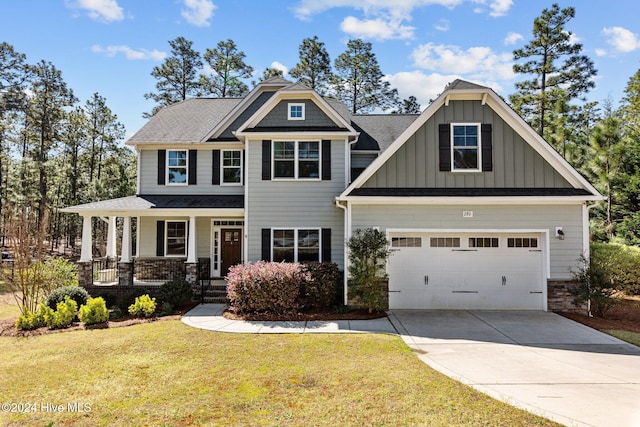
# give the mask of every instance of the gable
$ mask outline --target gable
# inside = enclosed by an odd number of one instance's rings
[[[274,91],[264,91],[246,108],[242,111],[230,125],[215,138],[215,140],[237,140],[237,139],[232,132],[236,130],[274,95]]]
[[[488,105],[478,100],[452,100],[447,105],[443,104],[408,138],[404,144],[361,185],[362,188],[531,188],[572,188],[571,184],[535,150]],[[492,131],[491,169],[480,172],[459,172],[441,171],[439,147],[439,125],[453,123],[476,123],[484,125],[490,124]]]
[[[283,99],[278,102],[257,124],[254,128],[246,129],[251,131],[270,130],[337,130],[341,128],[311,99]],[[288,120],[288,110],[289,104],[299,104],[304,106],[304,120]]]

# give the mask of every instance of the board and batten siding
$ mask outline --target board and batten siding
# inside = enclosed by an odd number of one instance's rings
[[[307,127],[337,127],[333,120],[328,117],[313,101],[306,99],[295,100],[293,99],[281,100],[258,124],[257,127],[298,127],[302,128]],[[288,120],[288,103],[305,104],[305,120]]]
[[[246,208],[248,220],[248,228],[244,231],[248,236],[248,261],[253,262],[261,260],[261,229],[266,228],[331,228],[331,260],[343,270],[344,246],[344,211],[337,207],[334,200],[345,188],[345,140],[331,140],[331,180],[306,181],[302,180],[262,180],[262,140],[250,140],[249,144],[248,161],[248,191]]]
[[[189,216],[171,217],[145,217],[139,217],[138,225],[139,229],[138,233],[139,239],[138,247],[139,251],[138,257],[156,257],[156,249],[157,231],[156,227],[157,221],[189,221]],[[197,237],[196,235],[197,257],[202,258],[209,258],[211,251],[211,217],[196,217]]]
[[[570,184],[550,165],[518,134],[496,113],[487,105],[482,105],[480,101],[451,100],[448,107],[444,105],[418,129],[392,157],[387,160],[363,186],[370,188],[571,188]],[[439,172],[439,140],[438,125],[451,123],[479,123],[492,125],[493,161],[493,170],[482,172]]]
[[[577,270],[580,256],[583,252],[582,205],[577,204],[571,205],[475,205],[471,206],[449,205],[428,206],[422,205],[356,205],[352,205],[352,229],[378,227],[383,233],[387,229],[442,229],[451,230],[484,229],[498,230],[505,229],[545,229],[549,230],[550,252],[550,267],[551,279],[570,279],[572,270]],[[555,238],[555,227],[563,227],[566,239],[562,240]],[[473,218],[463,218],[463,211],[473,211]]]
[[[140,162],[140,187],[137,193],[147,195],[163,194],[176,195],[201,195],[220,194],[231,195],[244,194],[244,186],[236,185],[212,185],[213,161],[212,149],[203,149],[197,150],[197,185],[158,185],[157,181],[158,169],[158,150],[151,149],[145,150],[141,150],[138,158]],[[174,146],[166,149],[188,149],[193,146]]]

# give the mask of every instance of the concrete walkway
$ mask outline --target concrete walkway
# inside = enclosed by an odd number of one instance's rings
[[[384,333],[399,334],[423,362],[450,377],[504,402],[569,426],[640,427],[640,348],[634,346],[552,313],[523,311],[421,311],[399,310],[390,311],[388,318],[360,321],[250,322],[229,320],[222,317],[225,305],[206,304],[198,306],[186,314],[182,320],[186,325],[221,332],[244,333]]]

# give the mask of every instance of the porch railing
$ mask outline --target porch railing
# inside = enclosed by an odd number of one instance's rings
[[[99,283],[111,283],[119,281],[118,262],[118,258],[108,258],[94,258],[92,261],[92,273],[93,281]]]

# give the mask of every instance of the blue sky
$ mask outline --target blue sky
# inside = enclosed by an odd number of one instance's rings
[[[359,38],[371,42],[382,71],[404,99],[413,94],[424,107],[449,81],[461,78],[489,86],[505,97],[514,92],[514,83],[523,78],[512,73],[512,51],[530,41],[534,19],[553,3],[534,0],[154,0],[3,0],[0,38],[28,57],[28,62],[51,61],[62,73],[64,79],[83,103],[95,92],[100,93],[131,135],[145,123],[141,113],[152,110],[153,102],[144,99],[143,94],[154,90],[155,81],[150,75],[153,67],[161,63],[170,50],[168,42],[180,35],[194,42],[194,48],[202,53],[222,40],[232,39],[258,73],[271,66],[287,71],[296,64],[301,40],[316,35],[325,44],[332,61],[345,50],[348,39]],[[577,16],[566,26],[598,68],[596,87],[589,95],[590,100],[601,101],[610,96],[616,106],[629,79],[640,67],[640,6],[636,0],[558,2],[561,7],[575,6]]]

